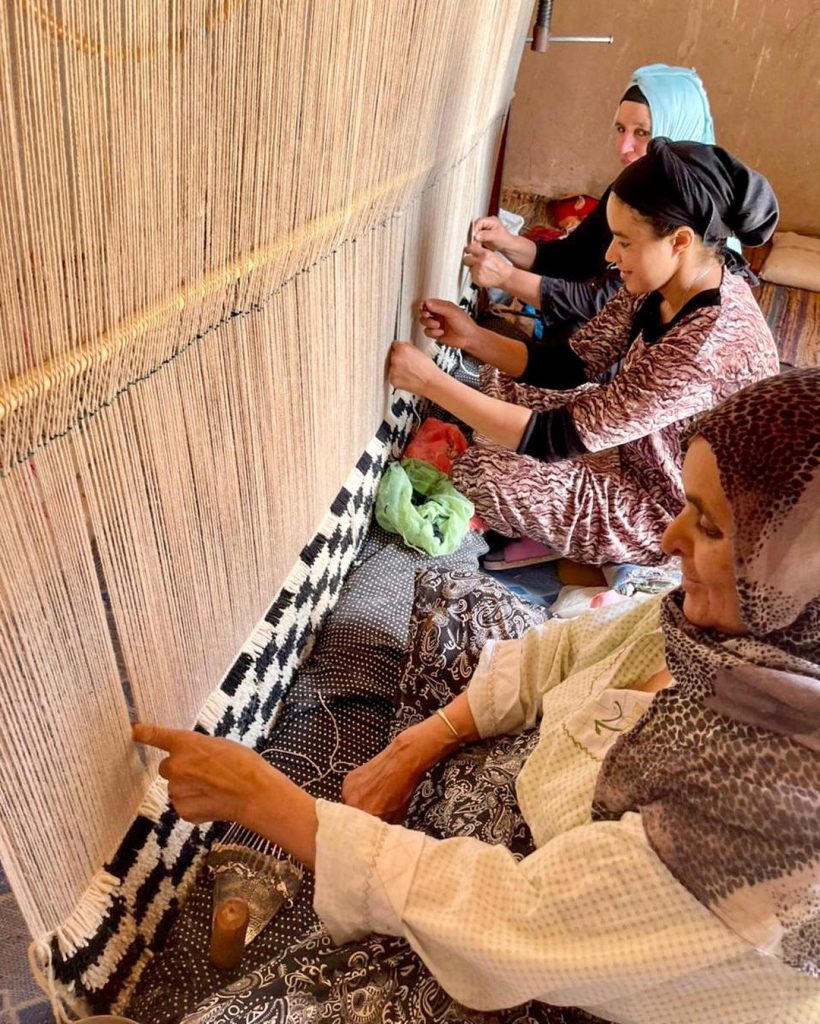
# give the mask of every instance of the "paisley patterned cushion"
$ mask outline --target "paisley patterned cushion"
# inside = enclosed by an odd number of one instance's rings
[[[444,571],[435,568],[424,570],[417,575],[406,662],[399,688],[397,713],[393,728],[393,735],[428,716],[445,705],[464,689],[478,663],[481,651],[489,639],[513,639],[550,617],[545,609],[530,604],[515,595],[501,582],[477,570],[463,569]]]

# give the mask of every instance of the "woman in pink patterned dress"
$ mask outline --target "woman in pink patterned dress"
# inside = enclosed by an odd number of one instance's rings
[[[723,249],[731,234],[750,246],[764,243],[773,233],[779,211],[769,182],[719,147],[659,139],[651,141],[646,156],[627,167],[615,182],[606,207],[613,240],[606,255],[620,270],[624,285],[595,318],[571,336],[556,333],[543,342],[528,345],[481,328],[453,303],[426,299],[421,310],[427,335],[469,352],[483,363],[480,392],[455,381],[412,345],[396,342],[391,357],[390,379],[393,385],[427,397],[475,429],[474,446],[455,463],[454,481],[490,527],[508,538],[530,538],[567,557],[590,564],[618,562],[658,563],[662,532],[683,505],[680,434],[692,416],[710,409],[739,389],[779,371],[775,343],[745,279],[723,270]]]

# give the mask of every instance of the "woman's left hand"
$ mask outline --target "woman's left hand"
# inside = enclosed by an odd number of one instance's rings
[[[417,726],[401,732],[385,749],[347,775],[342,786],[342,799],[344,803],[372,814],[390,823],[402,823],[415,790],[424,772],[440,757],[440,747],[434,746],[431,754],[430,745]]]
[[[439,371],[432,359],[410,343],[397,341],[392,344],[389,367],[389,379],[392,386],[426,398],[426,392],[435,376]]]

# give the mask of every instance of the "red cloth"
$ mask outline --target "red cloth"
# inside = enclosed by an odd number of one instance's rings
[[[525,237],[535,242],[548,242],[565,236],[566,232],[560,229],[546,226],[537,226],[524,233]]]
[[[535,226],[523,235],[534,242],[545,242],[564,237],[592,212],[599,203],[594,197],[583,195],[565,197],[552,203],[552,218],[558,227]]]
[[[593,197],[585,195],[578,195],[563,198],[555,203],[553,215],[555,223],[565,230],[572,230],[594,210],[598,204],[598,200]]]
[[[453,424],[444,423],[433,416],[424,421],[404,453],[404,457],[426,461],[445,474],[451,475],[453,461],[469,447],[468,442],[460,429]]]

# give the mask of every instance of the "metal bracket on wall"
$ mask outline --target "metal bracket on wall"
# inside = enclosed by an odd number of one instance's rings
[[[532,43],[531,49],[536,52],[542,53],[546,51],[551,43],[603,43],[612,44],[614,36],[551,36],[550,32],[553,4],[553,0],[539,0],[535,23],[533,32],[533,36],[527,38],[525,42]]]

